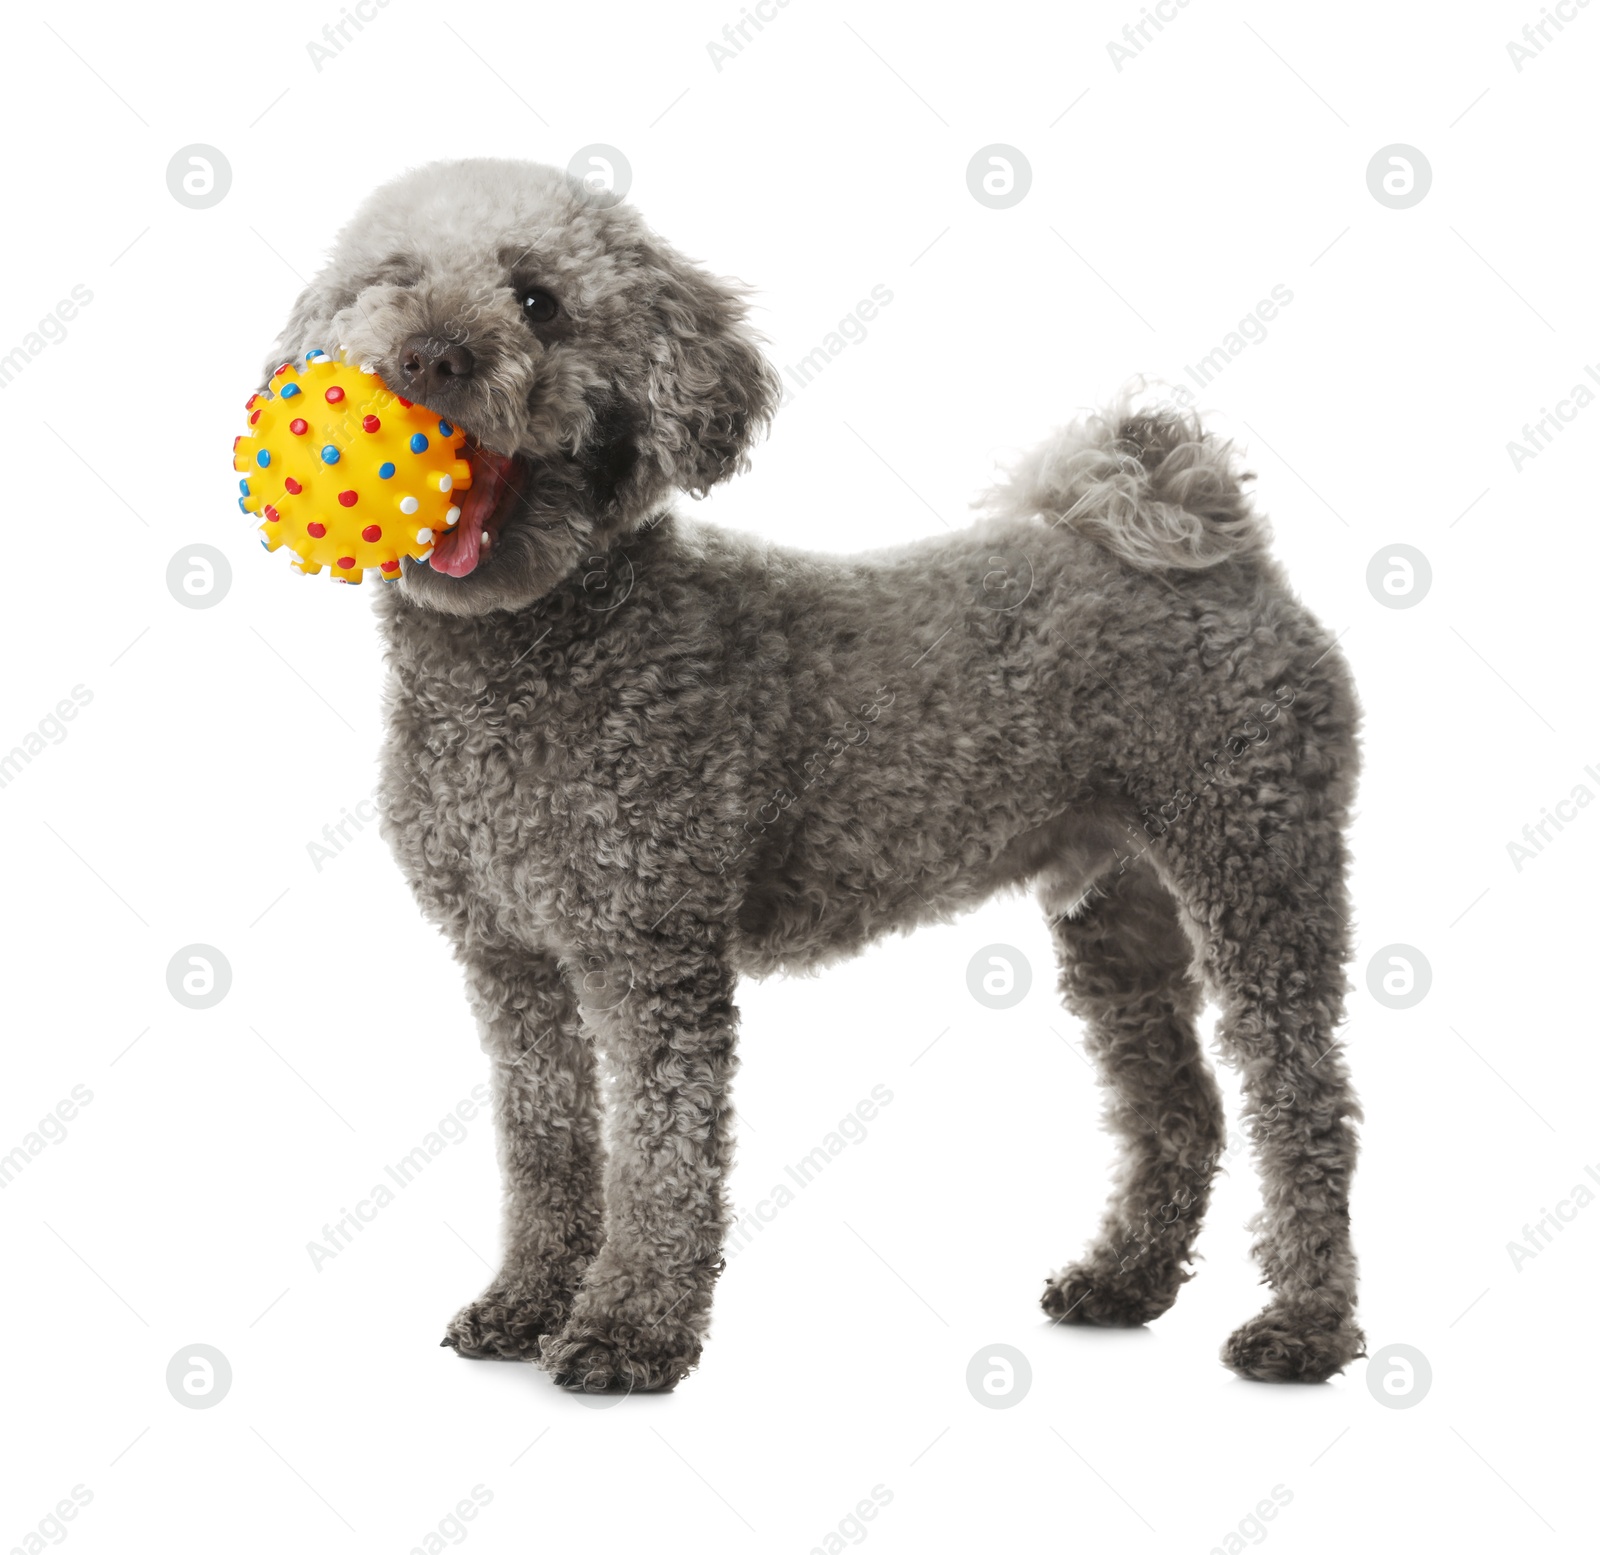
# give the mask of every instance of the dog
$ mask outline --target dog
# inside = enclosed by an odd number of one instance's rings
[[[1043,1310],[1059,1324],[1142,1325],[1167,1310],[1185,1280],[1225,1138],[1222,1104],[1195,1033],[1203,998],[1219,1002],[1222,1053],[1238,1070],[1264,1194],[1254,1247],[1271,1300],[1224,1343],[1223,1362],[1250,1379],[1321,1381],[1363,1353],[1348,1212],[1359,1112],[1339,1040],[1349,947],[1345,831],[1358,766],[1358,704],[1335,640],[1295,598],[1273,558],[1232,449],[1179,407],[1120,402],[1059,432],[997,485],[974,528],[867,556],[821,557],[686,519],[672,508],[740,472],[781,399],[740,287],[708,275],[654,234],[632,208],[549,166],[487,159],[433,163],[394,179],[365,201],[295,305],[265,370],[317,348],[374,368],[391,389],[466,430],[473,478],[455,527],[375,594],[388,664],[381,827],[421,908],[453,944],[489,1057],[505,1192],[503,1266],[442,1341],[464,1356],[532,1360],[568,1389],[670,1390],[699,1362],[725,1243],[738,977],[813,968],[1022,884],[1035,886],[1059,956],[1061,995],[1085,1026],[1123,1158],[1103,1225],[1082,1257],[1047,1278]]]

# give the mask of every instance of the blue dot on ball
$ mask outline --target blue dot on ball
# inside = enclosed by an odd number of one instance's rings
[[[441,436],[448,437],[452,435],[453,429],[451,425],[448,421],[441,419],[438,424],[438,429]]]
[[[239,508],[241,512],[246,513],[250,512],[243,497],[239,497],[238,502]]]
[[[340,459],[340,451],[332,444],[323,446],[320,456],[323,462],[330,465],[338,463]]]
[[[427,436],[419,432],[412,435],[409,441],[410,450],[414,453],[420,453],[426,450],[429,445]]]
[[[256,461],[259,466],[263,468],[270,466],[271,458],[269,451],[263,449],[257,452]]]
[[[390,462],[385,462],[379,467],[378,474],[380,479],[387,480],[393,477],[396,471],[395,465]]]
[[[297,396],[302,392],[299,386],[291,383],[283,386],[281,393],[282,399],[288,399]]]
[[[240,493],[247,496],[250,492],[249,484],[247,479],[240,479],[239,484]]]

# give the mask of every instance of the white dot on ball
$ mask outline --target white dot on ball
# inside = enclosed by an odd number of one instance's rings
[[[446,517],[446,527],[454,526],[460,518],[461,510],[458,506],[453,505],[448,509]]]
[[[434,538],[432,529],[424,527],[418,530],[416,536],[417,543],[422,544],[429,544]]]
[[[451,491],[453,484],[453,478],[448,474],[441,474],[438,479],[440,493],[447,493]]]
[[[416,512],[419,505],[417,499],[410,496],[406,496],[401,499],[399,505],[401,511],[406,514],[410,514]]]

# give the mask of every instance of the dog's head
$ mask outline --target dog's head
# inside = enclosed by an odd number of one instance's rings
[[[541,597],[587,555],[658,512],[674,489],[698,495],[743,467],[751,442],[776,409],[781,385],[747,325],[741,289],[705,274],[651,232],[635,212],[557,169],[529,163],[482,159],[428,164],[377,189],[338,236],[329,262],[299,297],[265,371],[316,347],[375,369],[392,391],[435,411],[466,432],[473,477],[456,529],[440,539],[428,563],[406,562],[399,588],[428,607],[463,616],[522,606]]]

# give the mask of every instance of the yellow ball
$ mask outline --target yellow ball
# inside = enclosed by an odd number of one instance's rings
[[[268,388],[248,400],[249,430],[234,442],[234,469],[242,475],[240,509],[260,516],[264,547],[270,551],[285,547],[294,553],[292,566],[312,575],[326,566],[337,581],[359,582],[368,568],[391,580],[400,576],[400,558],[427,559],[435,537],[458,523],[460,494],[471,485],[471,466],[459,455],[466,435],[427,409],[394,395],[376,374],[313,351],[303,364],[286,363],[275,371]]]

